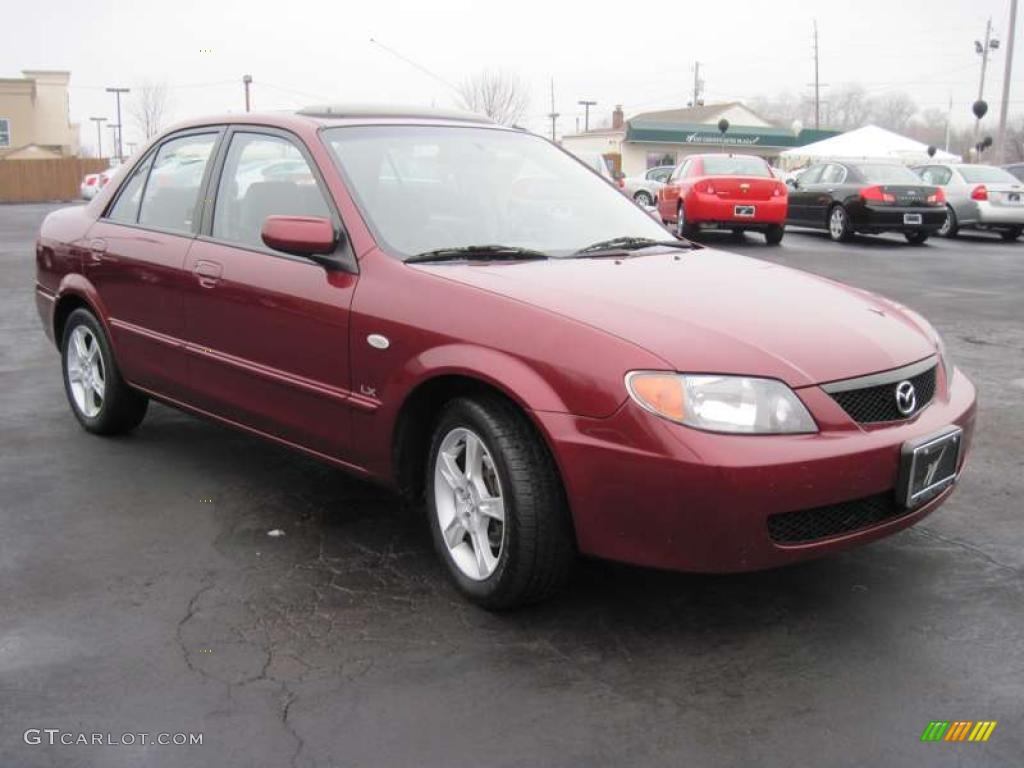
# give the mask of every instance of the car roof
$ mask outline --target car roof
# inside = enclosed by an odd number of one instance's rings
[[[261,125],[289,129],[314,129],[325,126],[346,125],[414,124],[443,125],[471,125],[508,130],[517,130],[496,123],[486,116],[463,110],[417,106],[358,104],[326,104],[310,106],[297,110],[216,114],[181,122],[161,134],[176,130],[210,125],[239,124]]]

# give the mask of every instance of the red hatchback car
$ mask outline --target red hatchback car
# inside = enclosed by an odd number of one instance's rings
[[[50,213],[38,238],[36,298],[43,326],[59,347],[70,408],[85,429],[102,435],[137,428],[151,398],[223,422],[398,489],[425,504],[438,553],[462,593],[495,610],[543,598],[562,582],[577,552],[661,568],[723,572],[781,565],[877,539],[921,520],[948,497],[963,465],[974,422],[975,388],[951,363],[935,330],[921,316],[893,302],[791,269],[666,238],[663,228],[590,169],[543,138],[462,113],[323,107],[292,114],[225,116],[184,124],[155,139],[88,205]]]
[[[768,244],[777,245],[783,240],[787,210],[788,191],[786,185],[775,177],[767,163],[758,156],[726,154],[690,155],[675,168],[667,183],[658,191],[658,210],[664,223],[673,224],[678,237],[692,238],[703,228],[728,229],[735,232],[756,231],[763,233]]]

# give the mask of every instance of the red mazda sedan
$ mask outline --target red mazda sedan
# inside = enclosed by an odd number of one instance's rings
[[[945,501],[962,470],[974,422],[975,388],[952,364],[934,328],[907,307],[808,274],[679,241],[586,166],[540,137],[462,113],[323,107],[292,114],[224,116],[183,124],[152,141],[89,205],[56,211],[46,218],[37,245],[37,302],[43,325],[61,352],[66,394],[75,417],[90,433],[115,434],[138,427],[151,398],[268,438],[405,493],[425,506],[438,552],[462,594],[494,610],[541,599],[561,583],[578,552],[660,568],[723,572],[773,567],[870,541],[913,524]]]
[[[674,223],[676,234],[680,237],[693,238],[701,228],[728,229],[735,232],[756,231],[763,233],[768,244],[777,245],[783,240],[787,210],[788,191],[786,185],[775,177],[765,160],[757,156],[725,154],[708,154],[687,156],[674,170],[667,183],[658,191],[658,211],[665,224]]]

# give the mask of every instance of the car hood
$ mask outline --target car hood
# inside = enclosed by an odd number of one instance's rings
[[[613,258],[556,259],[534,262],[415,265],[434,274],[554,312],[630,341],[663,359],[668,367],[678,371],[752,375],[776,378],[797,387],[863,375],[906,365],[936,353],[936,342],[929,329],[895,303],[869,293],[793,269],[713,249]]]

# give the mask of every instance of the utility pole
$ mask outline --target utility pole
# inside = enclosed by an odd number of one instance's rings
[[[813,39],[814,61],[814,92],[815,114],[815,130],[820,129],[820,91],[819,68],[819,55],[818,28],[816,18],[813,21]]]
[[[982,57],[982,61],[978,97],[978,101],[983,101],[984,97],[984,86],[989,55],[989,51],[999,48],[999,40],[991,38],[991,17],[987,20],[984,42],[975,40],[975,51]],[[976,117],[974,136],[976,140],[979,133],[981,117]]]
[[[101,124],[107,120],[107,118],[101,117],[89,117],[90,120],[96,123],[97,131],[97,157],[102,158],[102,137]]]
[[[580,100],[577,104],[584,106],[585,110],[584,123],[584,131],[589,131],[589,108],[596,105],[598,103],[596,101],[588,100]]]
[[[551,80],[551,111],[548,115],[551,121],[551,139],[553,143],[556,138],[556,122],[559,115],[555,110],[554,84],[553,77]]]
[[[116,149],[118,145],[118,141],[120,132],[120,126],[116,124],[108,124],[107,128],[112,131],[112,139],[111,137],[112,146]],[[121,162],[120,157],[117,161]]]
[[[252,76],[248,74],[243,76],[243,80],[245,95],[245,111],[250,113],[250,88],[252,81]]]
[[[117,155],[119,162],[123,162],[122,136],[121,127],[122,123],[121,108],[121,93],[127,94],[131,89],[120,87],[107,87],[106,92],[114,93],[116,98],[117,132]]]
[[[694,61],[694,75],[693,94],[691,106],[696,107],[702,105],[703,101],[702,97],[703,83],[700,78],[700,61]]]
[[[1010,88],[1014,42],[1017,33],[1016,24],[1017,0],[1011,0],[1009,26],[1007,32],[1007,40],[1006,59],[1003,82],[1000,114],[997,137],[997,146],[995,160],[997,164],[1005,163],[1005,137]]]

